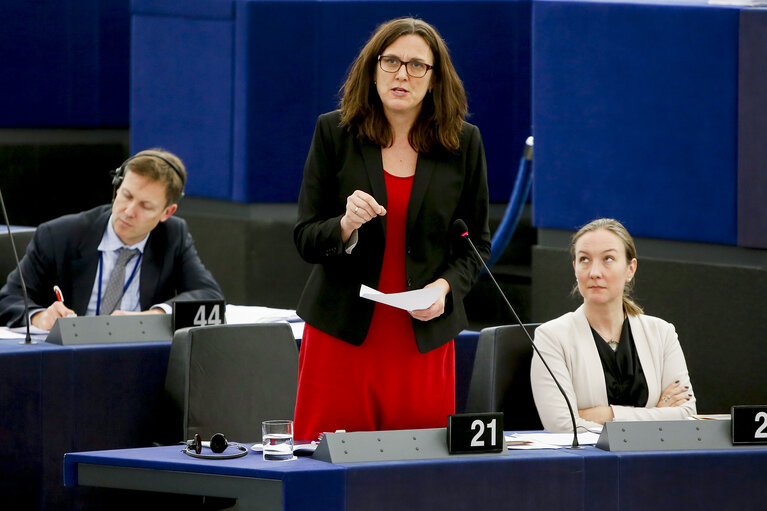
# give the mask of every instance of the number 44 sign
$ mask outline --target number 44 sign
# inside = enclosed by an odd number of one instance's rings
[[[173,305],[173,331],[183,328],[197,326],[217,325],[225,323],[225,304],[224,300],[193,300],[188,301],[175,301]]]
[[[503,430],[503,413],[468,413],[450,415],[448,419],[447,432],[448,450],[450,454],[489,453],[498,453],[505,449],[506,445]]]

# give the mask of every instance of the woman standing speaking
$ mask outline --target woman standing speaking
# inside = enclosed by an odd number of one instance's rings
[[[353,63],[344,85],[340,110],[320,115],[304,169],[294,239],[301,257],[314,265],[296,310],[306,322],[299,362],[299,379],[295,418],[295,436],[299,439],[315,438],[322,432],[444,427],[455,406],[455,368],[453,339],[467,324],[463,300],[477,278],[481,263],[451,226],[458,218],[467,222],[478,250],[487,258],[490,252],[486,163],[479,129],[464,121],[468,110],[464,88],[454,68],[444,41],[433,27],[419,19],[399,18],[380,25]],[[439,298],[428,308],[409,312],[360,298],[361,284],[389,293],[432,287],[440,288]]]

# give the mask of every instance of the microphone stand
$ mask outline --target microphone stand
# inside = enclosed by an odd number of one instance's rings
[[[467,229],[462,229],[464,232],[460,235],[467,240],[477,257],[481,262],[485,270],[492,280],[507,306],[511,311],[519,325],[525,333],[531,344],[534,350],[548,371],[566,402],[572,423],[573,431],[573,440],[570,449],[578,449],[582,448],[579,444],[577,436],[577,427],[572,406],[565,392],[542,355],[535,344],[532,338],[507,298],[475,246],[469,236]],[[464,222],[459,220],[455,223],[461,222],[460,227],[466,227]]]
[[[19,260],[14,240],[11,231],[10,224],[1,191],[0,192],[0,205],[2,209],[12,248],[17,268],[22,286],[26,317],[25,321],[26,329],[26,336],[24,341],[20,341],[19,344],[25,344],[27,345],[36,344],[36,341],[32,341],[30,333],[29,316],[29,308],[27,290],[26,286],[20,266]]]

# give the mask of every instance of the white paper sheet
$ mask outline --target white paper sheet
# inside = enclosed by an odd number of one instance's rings
[[[511,435],[511,440],[526,441],[538,447],[520,447],[523,448],[558,448],[571,446],[573,438],[572,433],[551,433],[544,432],[540,433],[515,433]],[[590,432],[578,432],[578,441],[580,445],[595,445],[599,437],[599,433]],[[507,437],[507,443],[510,438]]]
[[[30,335],[48,335],[49,331],[33,326],[35,325],[30,325]],[[8,329],[12,332],[18,333],[24,336],[26,335],[26,324],[25,326],[15,327]]]
[[[301,321],[294,309],[282,309],[259,306],[248,306],[227,304],[226,309],[226,318],[227,324],[250,324],[254,323],[289,322],[297,322]]]
[[[258,306],[248,306],[227,304],[226,309],[226,320],[227,324],[243,324],[264,323],[287,322],[290,326],[296,339],[301,339],[303,334],[304,323],[294,309],[283,309]]]
[[[6,327],[0,327],[0,339],[25,339],[26,336],[25,333],[21,333],[15,332],[10,329]]]
[[[360,292],[360,297],[381,303],[408,311],[427,309],[436,301],[442,291],[439,287],[433,287],[404,292],[386,294],[364,285],[361,285]]]

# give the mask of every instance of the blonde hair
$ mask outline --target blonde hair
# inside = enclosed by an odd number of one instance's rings
[[[422,108],[408,136],[409,143],[418,152],[428,153],[434,146],[441,146],[450,151],[458,151],[464,120],[468,113],[468,106],[464,87],[451,61],[447,46],[435,28],[420,19],[412,18],[397,18],[379,26],[356,58],[341,89],[342,95],[340,103],[342,122],[359,138],[366,138],[382,147],[389,147],[393,142],[392,132],[383,110],[383,105],[375,87],[374,79],[379,55],[399,38],[406,35],[418,35],[427,43],[434,57],[432,82],[433,87],[423,100]]]
[[[575,247],[578,240],[586,233],[601,230],[606,230],[616,235],[622,242],[624,246],[627,263],[637,256],[635,244],[633,239],[627,230],[619,221],[609,218],[599,218],[583,226],[573,235],[570,245],[570,251],[571,259],[574,263],[576,258]],[[636,316],[642,314],[644,310],[630,297],[634,284],[634,278],[624,285],[623,297],[622,298],[624,312],[628,315]],[[577,284],[573,291],[577,291]]]

